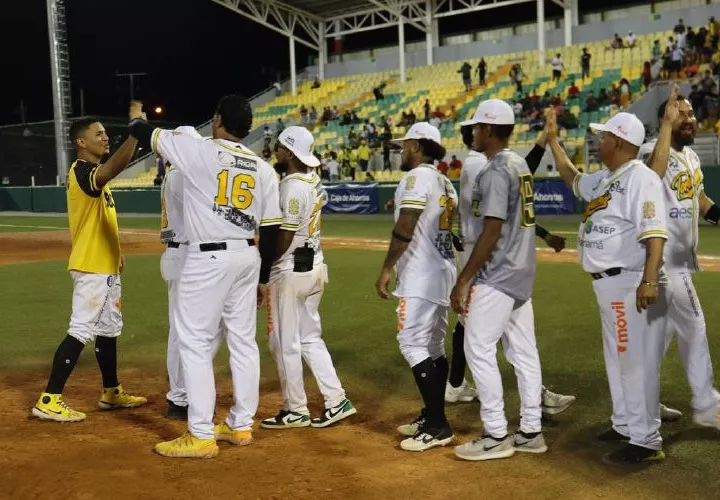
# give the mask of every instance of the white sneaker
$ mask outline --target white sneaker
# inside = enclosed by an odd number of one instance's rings
[[[513,445],[515,450],[521,452],[533,453],[538,454],[546,452],[548,448],[544,440],[543,434],[541,433],[532,438],[525,437],[521,432],[517,432],[513,438]]]
[[[402,450],[415,452],[424,451],[431,448],[441,446],[445,446],[453,440],[454,436],[449,426],[441,429],[420,429],[416,435],[403,440],[400,444]]]
[[[576,399],[576,397],[571,395],[565,395],[554,393],[543,387],[542,394],[542,413],[549,415],[555,415],[564,412]]]
[[[455,447],[454,452],[457,457],[465,460],[474,461],[480,461],[513,457],[515,450],[512,436],[508,435],[503,439],[499,440],[488,436],[482,436],[466,444]]]
[[[660,404],[661,421],[666,422],[673,422],[678,420],[683,416],[682,412],[676,409],[671,408],[663,404]]]
[[[459,387],[453,387],[448,381],[446,384],[445,401],[449,403],[466,402],[470,402],[476,399],[476,389],[464,379],[462,383]]]
[[[709,411],[695,415],[694,419],[696,424],[705,427],[709,427],[714,428],[720,430],[720,409],[714,408]]]
[[[412,422],[408,424],[404,424],[397,427],[397,431],[402,435],[407,437],[411,437],[415,436],[420,428],[424,423],[426,419],[425,413],[425,409],[423,408],[417,418]]]

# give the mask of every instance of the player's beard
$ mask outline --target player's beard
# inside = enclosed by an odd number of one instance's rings
[[[404,172],[407,172],[413,169],[413,167],[410,163],[406,162],[403,162],[400,166],[400,170]]]
[[[695,138],[695,132],[694,127],[691,131],[687,128],[683,127],[673,132],[673,138],[674,142],[684,147],[694,144]]]
[[[276,172],[282,176],[283,176],[287,173],[288,169],[288,163],[286,162],[276,162],[274,166]]]

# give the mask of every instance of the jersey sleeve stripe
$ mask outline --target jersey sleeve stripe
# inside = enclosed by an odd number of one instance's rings
[[[97,167],[90,172],[89,178],[90,186],[93,191],[99,191],[99,190],[96,183],[96,179]]]
[[[648,230],[641,233],[640,234],[637,239],[639,241],[643,239],[644,239],[652,237],[661,237],[665,239],[667,239],[668,235],[668,232],[664,230]]]
[[[153,152],[158,153],[157,145],[159,137],[160,130],[161,129],[157,128],[153,131],[152,136],[151,144],[152,150]]]
[[[400,206],[410,205],[419,206],[426,206],[426,202],[411,200],[405,200],[400,203]]]
[[[261,226],[268,225],[273,225],[282,224],[283,220],[282,218],[275,218],[271,219],[263,219],[259,222]]]
[[[280,229],[294,232],[299,230],[300,226],[298,225],[294,225],[282,224],[280,227]]]
[[[576,197],[580,197],[579,193],[578,192],[580,179],[585,174],[577,174],[573,180],[572,189],[573,192]]]

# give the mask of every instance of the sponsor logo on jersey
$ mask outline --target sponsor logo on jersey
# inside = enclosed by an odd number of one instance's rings
[[[251,159],[233,155],[224,151],[218,151],[218,161],[222,166],[244,170],[253,171],[257,171],[257,165],[256,161]]]
[[[291,198],[288,203],[288,212],[292,215],[298,215],[299,213],[299,200],[296,198]]]
[[[579,246],[584,247],[582,248],[592,249],[603,250],[604,246],[602,241],[592,241],[584,239],[579,239],[578,242]]]
[[[594,224],[592,219],[585,224],[585,233],[588,234],[593,233],[597,233],[609,235],[614,233],[617,229],[615,227],[602,225]]]
[[[583,213],[583,222],[586,222],[588,218],[597,212],[603,210],[607,208],[612,197],[611,192],[607,191],[604,194],[594,199],[588,203]]]
[[[624,302],[615,301],[610,304],[615,313],[614,325],[617,344],[617,352],[622,353],[627,350],[628,336],[628,325],[626,317],[625,306]]]
[[[671,183],[671,187],[676,193],[677,200],[680,201],[693,198],[694,190],[693,181],[690,176],[686,171],[684,171],[677,174],[673,179]]]
[[[607,192],[616,192],[621,195],[625,194],[625,190],[626,189],[621,186],[620,180],[616,180],[607,188]]]
[[[642,211],[644,220],[645,219],[654,219],[656,214],[655,206],[654,202],[650,201],[647,201],[643,203]]]
[[[414,187],[416,178],[413,176],[409,176],[406,180],[406,189],[408,190],[412,190]]]
[[[669,217],[672,219],[692,219],[694,214],[693,208],[672,208],[669,213]]]

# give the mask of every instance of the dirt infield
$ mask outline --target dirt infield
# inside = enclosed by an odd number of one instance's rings
[[[68,231],[39,231],[37,232],[12,232],[0,233],[0,264],[4,264],[68,259],[70,249],[70,240]],[[156,232],[137,230],[120,230],[122,251],[125,255],[140,254],[158,254],[164,250],[164,246],[160,243]],[[344,248],[383,251],[387,249],[388,240],[350,238],[324,237],[323,248],[332,249]],[[558,254],[548,248],[539,248],[538,259],[542,262],[565,263],[578,263],[577,250],[567,249]],[[704,271],[720,272],[720,259],[710,256],[700,256],[699,260]]]

